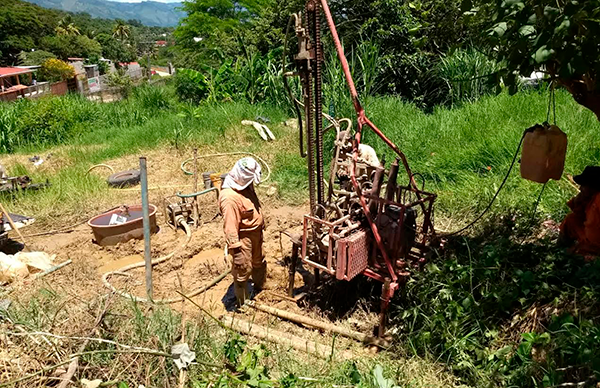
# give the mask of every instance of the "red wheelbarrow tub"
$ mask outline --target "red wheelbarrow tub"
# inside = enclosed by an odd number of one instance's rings
[[[94,234],[94,241],[101,246],[113,245],[133,239],[143,239],[143,217],[141,205],[132,205],[128,207],[129,216],[127,222],[117,225],[109,225],[110,219],[114,213],[123,217],[124,213],[122,209],[115,209],[92,218],[87,222]],[[156,224],[156,217],[157,207],[149,203],[150,221],[150,227],[151,233],[155,233],[159,230]]]

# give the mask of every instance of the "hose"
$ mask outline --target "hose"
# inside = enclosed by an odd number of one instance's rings
[[[301,110],[296,98],[294,96],[287,79],[290,75],[291,76],[297,75],[295,73],[285,72],[286,66],[287,52],[287,48],[290,29],[292,21],[293,19],[297,25],[298,21],[298,14],[293,14],[288,20],[284,37],[282,60],[282,68],[284,72],[283,77],[283,83],[289,97],[293,104],[295,112],[297,117],[299,130],[299,134],[300,156],[304,158],[308,155],[304,150],[303,128],[302,115]]]
[[[452,232],[445,233],[440,235],[440,237],[447,237],[459,234],[465,231],[470,228],[478,222],[491,208],[501,191],[505,185],[515,164],[526,134],[532,130],[530,127],[529,129],[525,130],[521,138],[512,160],[511,164],[501,184],[492,199],[483,212],[478,215],[474,220],[464,227],[456,231]]]
[[[136,302],[149,303],[170,304],[183,301],[186,297],[190,298],[202,293],[223,279],[231,272],[231,268],[229,268],[214,279],[209,283],[199,288],[190,294],[183,297],[168,299],[151,300],[147,298],[139,297],[117,289],[108,281],[108,278],[114,275],[125,276],[132,276],[126,273],[126,272],[136,268],[145,266],[145,262],[141,262],[137,263],[131,264],[117,270],[105,273],[102,277],[102,281],[104,285],[115,293],[125,298],[130,299]],[[187,246],[191,239],[192,235],[190,227],[181,216],[177,221],[184,228],[186,235],[186,239],[182,245],[178,247],[168,255],[152,260],[151,265],[154,266],[172,258],[176,254]]]
[[[99,164],[92,166],[88,169],[87,174],[88,174],[93,170],[97,168],[102,167],[107,168],[111,170],[111,173],[115,173],[114,168],[106,164]]]
[[[216,153],[215,154],[201,155],[197,157],[198,159],[202,158],[227,156],[234,155],[248,155],[253,157],[259,160],[266,169],[267,173],[266,177],[261,182],[266,182],[270,178],[271,172],[270,166],[266,162],[264,159],[253,153],[240,151],[238,152]],[[180,166],[182,171],[187,175],[193,175],[193,172],[186,170],[185,166],[190,162],[194,160],[194,158],[190,158],[183,161]]]

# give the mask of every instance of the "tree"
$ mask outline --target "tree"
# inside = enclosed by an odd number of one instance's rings
[[[66,80],[75,77],[75,71],[73,67],[67,63],[58,59],[48,59],[42,64],[40,69],[38,73],[40,79],[47,80],[51,82]]]
[[[42,37],[53,33],[58,13],[57,11],[44,9],[26,2],[15,0],[3,0],[0,9],[0,50],[2,53],[1,63],[5,64],[12,65],[16,62],[17,56],[21,51],[29,51],[33,48],[35,48]]]
[[[131,62],[135,60],[136,56],[135,49],[131,46],[127,45],[121,41],[114,38],[108,34],[102,33],[97,35],[96,40],[101,44],[102,48],[102,53],[103,57],[111,60],[117,62]]]
[[[80,35],[80,32],[77,26],[73,23],[72,19],[73,18],[69,15],[60,20],[58,23],[57,27],[55,29],[57,35]]]
[[[19,55],[19,64],[26,66],[35,66],[40,65],[49,59],[54,59],[57,57],[53,53],[41,50],[34,51],[22,51]]]
[[[123,20],[117,20],[115,25],[113,28],[113,37],[122,40],[129,38],[131,31],[131,30],[130,26],[126,24]]]
[[[48,36],[43,38],[40,44],[42,48],[53,53],[58,57],[64,60],[70,57],[80,57],[85,58],[93,56],[98,56],[102,55],[102,46],[95,40],[91,39],[84,35],[58,35],[54,36]]]
[[[181,20],[175,32],[179,44],[188,49],[194,49],[203,48],[214,49],[218,47],[227,50],[223,45],[224,42],[236,45],[235,38],[241,28],[249,26],[260,10],[269,0],[245,0],[241,1],[225,0],[191,0],[183,3],[182,8],[188,15]]]
[[[468,12],[481,17],[488,30],[491,46],[497,54],[497,58],[505,63],[506,67],[500,75],[505,83],[509,85],[512,92],[516,92],[517,75],[529,76],[533,71],[542,71],[548,74],[550,78],[566,88],[572,95],[575,101],[594,112],[600,121],[600,86],[597,81],[600,73],[600,7],[599,1],[558,0],[516,0],[492,1],[488,0],[473,4],[469,1],[463,2]]]

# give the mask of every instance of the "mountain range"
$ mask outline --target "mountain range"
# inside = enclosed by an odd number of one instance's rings
[[[119,19],[128,20],[133,19],[138,20],[143,24],[149,26],[169,27],[176,26],[180,18],[184,16],[183,12],[176,10],[182,3],[165,3],[153,1],[144,1],[137,3],[118,2],[105,0],[26,0],[30,2],[46,8],[52,8],[75,13],[83,12],[89,14],[93,17],[111,19]]]

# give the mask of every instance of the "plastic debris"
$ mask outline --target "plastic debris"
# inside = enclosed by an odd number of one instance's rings
[[[0,283],[7,283],[19,279],[28,277],[32,273],[42,271],[46,271],[52,268],[56,255],[50,255],[44,252],[19,252],[14,255],[8,255],[0,252]]]
[[[11,300],[7,299],[0,299],[0,312],[4,311],[8,311],[9,308],[12,302]]]
[[[182,343],[180,344],[172,345],[171,352],[173,360],[177,367],[181,370],[186,368],[195,360],[196,356],[195,352],[191,351],[187,343]]]
[[[109,223],[110,226],[115,225],[119,225],[124,223],[128,221],[127,217],[125,217],[115,213],[116,214],[112,214]]]
[[[8,213],[13,222],[18,229],[30,225],[35,222],[35,218],[30,217],[11,213]],[[2,215],[2,220],[4,231],[8,231],[13,230],[5,214]]]
[[[255,121],[261,121],[265,123],[269,123],[271,122],[270,118],[269,118],[265,116],[259,116],[261,115],[257,116],[256,115]]]
[[[273,134],[267,126],[254,121],[247,120],[243,120],[241,123],[242,125],[253,126],[257,131],[259,135],[263,140],[267,141],[271,140],[275,140],[275,136]]]
[[[103,381],[99,379],[89,380],[84,378],[80,380],[80,382],[83,388],[97,388],[101,385]]]

